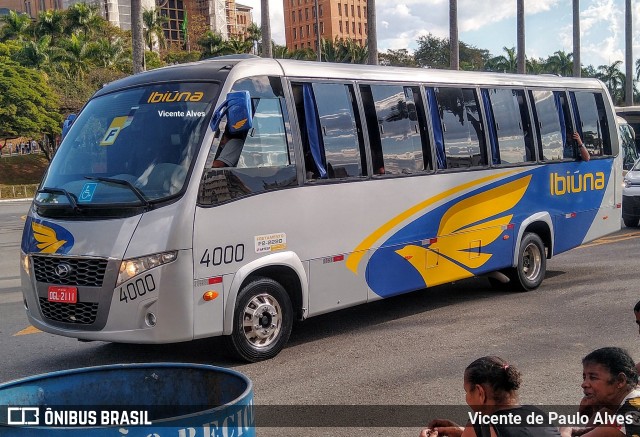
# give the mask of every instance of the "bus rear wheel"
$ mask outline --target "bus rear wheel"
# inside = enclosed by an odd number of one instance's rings
[[[509,275],[512,283],[519,291],[529,291],[538,288],[544,279],[546,272],[546,252],[544,244],[540,237],[534,233],[525,233],[521,241],[518,251],[518,261],[516,267],[511,270]]]
[[[233,332],[227,339],[232,351],[240,358],[249,362],[255,362],[271,358],[277,355],[288,341],[291,332],[293,321],[293,314],[291,301],[285,289],[278,282],[268,278],[261,277],[253,280],[244,287],[238,295],[234,313]]]

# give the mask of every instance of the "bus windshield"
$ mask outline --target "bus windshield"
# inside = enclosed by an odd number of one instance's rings
[[[96,207],[102,210],[109,207],[131,208],[148,207],[153,203],[179,194],[185,185],[187,175],[207,128],[207,121],[211,116],[212,104],[218,92],[218,85],[210,83],[171,83],[127,89],[97,97],[89,102],[75,121],[52,162],[35,200],[37,206],[63,208],[67,206],[76,211]]]

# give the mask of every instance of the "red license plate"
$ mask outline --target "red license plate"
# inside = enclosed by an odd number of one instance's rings
[[[77,303],[77,287],[61,286],[49,286],[48,291],[48,302],[64,303],[68,303],[73,304]]]

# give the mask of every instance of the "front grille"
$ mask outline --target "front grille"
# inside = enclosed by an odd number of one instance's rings
[[[32,255],[36,280],[42,282],[50,284],[76,286],[88,286],[101,287],[102,285],[108,261],[103,259],[63,257],[56,257]],[[56,268],[62,264],[67,264],[69,272],[66,276],[60,277],[56,272]]]
[[[95,322],[98,311],[98,303],[88,302],[81,302],[73,304],[50,302],[45,298],[40,297],[39,301],[43,316],[47,318],[55,321],[88,325]]]

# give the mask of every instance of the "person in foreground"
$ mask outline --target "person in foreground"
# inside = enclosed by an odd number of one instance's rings
[[[629,437],[640,435],[640,391],[637,387],[638,381],[638,374],[633,360],[626,350],[615,347],[605,347],[594,351],[583,358],[583,382],[581,386],[584,394],[580,404],[580,412],[590,416],[591,425],[585,428],[563,427],[561,431],[563,437],[568,437],[581,435],[587,437]]]
[[[534,426],[527,425],[525,419],[530,413],[545,414],[534,406],[520,406],[518,392],[521,382],[521,374],[516,368],[497,356],[486,356],[476,360],[467,367],[464,373],[464,388],[466,395],[466,402],[474,413],[478,413],[482,417],[492,416],[496,419],[490,424],[472,423],[471,421],[464,427],[446,419],[436,419],[431,421],[426,429],[422,430],[420,437],[436,437],[440,436],[459,437],[508,437],[529,436],[556,437],[560,435],[557,428],[549,426],[538,425]],[[519,416],[521,425],[506,424],[513,421],[500,420],[509,417]]]

